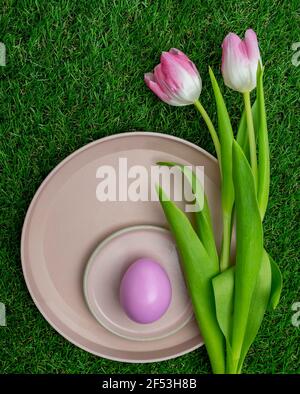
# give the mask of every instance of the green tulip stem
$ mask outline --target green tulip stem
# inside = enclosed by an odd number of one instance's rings
[[[220,258],[220,268],[221,272],[225,271],[230,265],[230,247],[231,243],[232,223],[231,218],[232,214],[227,212],[223,210],[223,229],[222,244]]]
[[[232,359],[232,356],[228,354],[227,353],[226,366],[226,374],[241,374],[241,369],[240,371],[238,367],[239,361],[239,359]]]
[[[199,100],[196,100],[194,104],[198,111],[199,111],[207,126],[213,141],[220,167],[221,169],[221,149],[219,139],[215,129],[211,120],[208,114],[202,105]]]
[[[257,189],[258,173],[257,165],[256,150],[256,143],[254,127],[253,121],[251,104],[250,97],[250,92],[245,92],[243,93],[246,115],[247,125],[249,142],[250,154],[250,161],[253,174],[255,182],[255,186]]]

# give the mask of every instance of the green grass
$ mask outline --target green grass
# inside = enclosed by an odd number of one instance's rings
[[[202,102],[215,121],[216,115],[208,74],[208,64],[212,66],[218,78],[221,52],[220,45],[225,35],[231,30],[241,34],[250,26],[258,32],[265,70],[265,90],[271,153],[271,196],[265,222],[265,241],[267,249],[279,264],[283,272],[284,286],[281,302],[275,312],[268,313],[257,338],[246,360],[244,373],[300,373],[299,329],[291,325],[292,303],[300,300],[299,287],[299,197],[296,193],[299,176],[299,114],[300,68],[292,65],[292,43],[300,41],[300,13],[298,1],[243,0],[238,2],[207,1],[90,0],[64,1],[3,0],[0,28],[0,40],[7,46],[7,66],[0,69],[0,159],[1,171],[0,218],[1,228],[0,243],[0,301],[7,305],[7,327],[0,327],[0,372],[56,373],[164,373],[208,373],[210,368],[204,347],[175,360],[143,365],[122,364],[95,357],[75,347],[55,332],[38,311],[28,293],[22,275],[19,245],[22,225],[27,208],[38,186],[52,168],[73,151],[89,142],[107,135],[134,130],[159,131],[185,138],[214,153],[208,133],[192,107],[178,109],[162,103],[144,86],[143,75],[158,62],[161,51],[176,47],[186,52],[198,66],[203,78]],[[243,98],[221,85],[236,127]]]

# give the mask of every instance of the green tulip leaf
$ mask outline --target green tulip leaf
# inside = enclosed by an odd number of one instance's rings
[[[271,309],[275,309],[279,302],[282,289],[282,275],[280,270],[278,266],[271,256],[269,256],[271,267],[272,278],[271,289],[270,297],[268,307],[269,311]]]
[[[195,173],[187,167],[183,165],[177,163],[171,162],[159,162],[156,164],[171,167],[176,166],[182,171],[184,175],[187,179],[191,186],[192,191],[195,196],[196,202],[199,210],[195,212],[196,226],[196,231],[198,236],[215,265],[217,270],[219,265],[219,261],[216,247],[212,223],[211,218],[210,211],[207,199],[205,195],[201,184]]]
[[[258,184],[257,197],[262,219],[263,219],[265,214],[268,202],[269,193],[270,177],[270,170],[269,147],[266,116],[264,99],[263,78],[263,69],[259,61],[257,73],[257,97],[258,117],[259,121],[257,138],[258,140]]]
[[[231,267],[214,277],[212,281],[213,286],[216,309],[216,314],[219,325],[228,344],[230,343],[230,339],[232,328],[233,303],[234,291],[234,273],[235,267]]]
[[[158,196],[176,243],[181,258],[181,262],[187,286],[193,305],[195,315],[209,355],[212,367],[214,373],[225,373],[225,361],[224,338],[217,321],[212,284],[211,279],[218,274],[218,270],[208,254],[206,250],[192,226],[186,215],[169,199],[160,186],[157,186]]]
[[[232,149],[233,133],[229,115],[221,92],[216,79],[213,72],[211,68],[209,68],[209,72],[215,98],[217,110],[218,120],[218,126],[219,136],[221,147],[221,151],[222,183],[222,204],[225,210],[231,215],[231,212],[234,200],[234,190],[232,178]]]
[[[237,372],[241,371],[243,363],[248,351],[256,336],[258,332],[260,327],[269,302],[270,295],[271,289],[271,269],[269,257],[266,251],[264,249],[263,253],[262,260],[256,284],[252,297],[251,303],[248,316],[247,325],[246,331],[243,344]]]
[[[242,149],[238,143],[234,140],[232,149],[233,151],[233,176],[235,196],[236,222],[236,256],[235,279],[234,311],[233,315],[232,336],[232,346],[233,366],[236,366],[240,357],[244,340],[246,334],[248,318],[252,300],[252,297],[257,280],[262,260],[263,248],[263,235],[261,219],[257,201],[254,180],[251,168],[245,155]]]
[[[249,140],[247,130],[247,124],[246,113],[244,109],[239,125],[236,140],[242,148],[249,162],[250,155],[249,148]],[[257,136],[258,130],[259,119],[258,112],[258,108],[257,101],[255,101],[252,107],[252,114],[254,126],[254,129]]]

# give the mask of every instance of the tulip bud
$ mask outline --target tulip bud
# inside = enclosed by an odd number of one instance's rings
[[[248,29],[245,34],[245,39],[241,40],[235,33],[229,33],[225,38],[222,45],[222,72],[225,84],[232,89],[242,93],[252,91],[256,86],[256,74],[259,60],[261,62],[260,54],[256,34],[252,29]]]
[[[156,66],[153,73],[147,73],[144,77],[145,82],[150,89],[163,101],[174,106],[183,106],[193,104],[199,97],[201,92],[202,86],[201,78],[197,69],[193,62],[182,52],[177,49],[173,48],[168,52],[163,52],[161,56],[161,63]]]

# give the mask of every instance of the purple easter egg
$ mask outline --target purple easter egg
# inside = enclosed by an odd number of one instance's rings
[[[165,270],[158,263],[151,259],[147,258],[141,258],[129,266],[122,279],[120,289],[120,301],[123,308],[129,318],[136,322],[144,324],[153,322],[159,319],[165,313],[169,306],[171,301],[172,291],[170,280]]]

